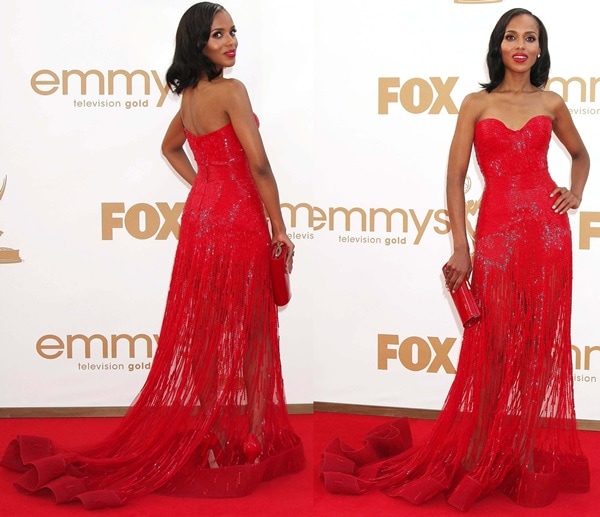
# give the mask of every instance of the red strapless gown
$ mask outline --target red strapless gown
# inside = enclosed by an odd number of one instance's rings
[[[244,152],[230,124],[204,136],[186,135],[198,165],[198,174],[186,202],[159,344],[147,381],[118,429],[101,443],[85,451],[71,452],[56,448],[46,439],[21,435],[8,446],[1,465],[24,472],[16,485],[27,493],[50,487],[59,503],[79,498],[87,508],[121,505],[127,498],[159,490],[166,494],[196,497],[234,497],[249,494],[261,481],[303,469],[305,461],[301,441],[292,429],[287,416],[279,353],[278,314],[273,298],[269,269],[270,236],[261,201]]]
[[[326,488],[336,493],[360,493],[373,484],[389,495],[420,504],[443,492],[451,505],[465,511],[478,499],[499,488],[521,505],[542,506],[550,503],[560,491],[586,492],[589,488],[589,467],[579,445],[574,410],[570,328],[572,280],[571,234],[567,215],[556,214],[551,208],[554,199],[548,196],[555,186],[548,173],[547,154],[552,131],[552,120],[546,116],[535,116],[521,130],[513,131],[498,120],[491,118],[480,120],[475,127],[474,144],[478,163],[486,181],[478,218],[471,289],[482,311],[481,323],[465,330],[455,379],[431,435],[422,446],[414,448],[406,421],[401,419],[375,429],[366,439],[363,449],[355,450],[336,439],[325,451],[321,468]]]

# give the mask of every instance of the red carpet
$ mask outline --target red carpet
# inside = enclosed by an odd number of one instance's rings
[[[470,516],[528,517],[542,515],[546,517],[584,517],[600,515],[600,487],[597,482],[600,477],[600,432],[587,431],[580,434],[583,448],[588,457],[591,468],[591,491],[586,494],[560,494],[555,502],[550,506],[542,508],[525,508],[517,505],[504,495],[499,493],[478,502],[466,513],[460,512],[447,505],[441,496],[422,506],[416,507],[406,502],[388,497],[376,490],[372,490],[360,496],[338,496],[327,493],[320,483],[315,483],[315,510],[313,515],[324,517],[337,516],[451,516],[466,515]],[[314,417],[315,437],[314,441],[315,455],[315,477],[317,472],[320,453],[331,439],[331,437],[338,436],[350,446],[359,446],[365,432],[379,424],[390,420],[386,417],[376,417],[322,413],[316,413]],[[434,424],[432,420],[410,420],[414,443],[420,443]]]
[[[313,515],[312,441],[313,443],[313,415],[290,415],[292,425],[303,441],[307,458],[307,468],[300,473],[275,479],[263,484],[254,492],[247,497],[231,499],[197,499],[150,495],[133,500],[123,507],[115,509],[106,509],[90,512],[84,510],[81,504],[75,503],[55,505],[50,496],[29,496],[18,493],[12,485],[12,481],[19,475],[0,467],[0,517],[10,517],[99,516],[131,517],[224,516],[263,516],[268,517]],[[51,419],[0,419],[0,447],[2,451],[16,434],[34,434],[48,437],[64,445],[87,444],[103,437],[118,424],[119,418],[55,418]]]
[[[318,465],[321,451],[333,437],[339,436],[350,445],[357,446],[368,429],[390,419],[386,417],[374,417],[327,413],[317,413],[313,415],[291,415],[292,423],[304,442],[308,463],[307,469],[298,474],[279,478],[261,485],[258,490],[246,498],[213,500],[176,498],[154,495],[150,495],[131,502],[126,507],[98,511],[98,515],[159,517],[172,516],[233,516],[290,517],[315,515],[323,517],[386,516],[428,516],[461,515],[458,511],[447,506],[441,497],[421,507],[414,507],[405,502],[387,497],[374,489],[363,496],[338,496],[326,493],[318,480]],[[466,515],[473,516],[535,516],[562,517],[569,516],[584,517],[600,515],[600,487],[597,483],[600,469],[600,432],[587,431],[580,434],[584,449],[590,461],[592,476],[592,488],[589,494],[561,494],[553,505],[540,509],[519,507],[503,495],[497,494],[477,503]],[[115,418],[56,418],[52,419],[0,419],[0,449],[4,447],[17,434],[37,434],[50,437],[64,444],[69,443],[75,446],[105,436],[119,421]],[[50,497],[21,495],[13,488],[12,481],[18,475],[0,467],[0,515],[8,517],[46,517],[76,515],[91,515],[78,504],[55,505]],[[422,440],[432,425],[432,421],[410,420],[416,444]]]

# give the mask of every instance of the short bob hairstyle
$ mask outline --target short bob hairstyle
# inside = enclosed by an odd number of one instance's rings
[[[488,93],[495,89],[503,80],[505,73],[505,68],[502,58],[500,48],[505,35],[506,29],[511,19],[517,16],[526,15],[533,17],[537,23],[539,30],[539,34],[540,56],[532,68],[530,74],[530,80],[533,85],[537,87],[544,87],[548,80],[550,65],[550,57],[548,47],[548,37],[546,29],[541,20],[527,9],[521,8],[515,8],[508,11],[501,16],[493,30],[490,37],[487,56],[486,60],[490,81],[481,85]]]
[[[166,73],[166,81],[172,91],[179,95],[186,88],[195,86],[204,75],[209,81],[220,75],[222,70],[219,68],[202,53],[209,39],[211,27],[215,16],[219,11],[225,11],[224,7],[218,4],[209,2],[200,2],[190,7],[183,15],[177,28],[173,61]]]

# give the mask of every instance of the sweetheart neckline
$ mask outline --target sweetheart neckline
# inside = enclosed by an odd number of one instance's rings
[[[544,114],[540,114],[534,116],[527,120],[523,126],[518,129],[513,129],[507,125],[504,121],[494,117],[488,117],[480,119],[476,122],[476,125],[482,122],[490,120],[496,121],[502,125],[508,130],[515,133],[522,131],[532,120],[539,118],[546,118],[552,122],[554,120],[548,115]]]

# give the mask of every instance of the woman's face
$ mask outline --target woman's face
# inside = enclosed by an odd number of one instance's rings
[[[219,68],[231,67],[235,64],[236,50],[238,44],[236,34],[236,30],[231,17],[228,12],[224,10],[219,10],[215,16],[212,23],[209,39],[203,50],[203,54],[214,64]]]
[[[539,28],[535,19],[528,15],[524,14],[513,17],[507,25],[501,45],[500,49],[503,63],[507,69],[519,72],[527,71],[531,69],[535,63],[540,52],[539,37]]]

